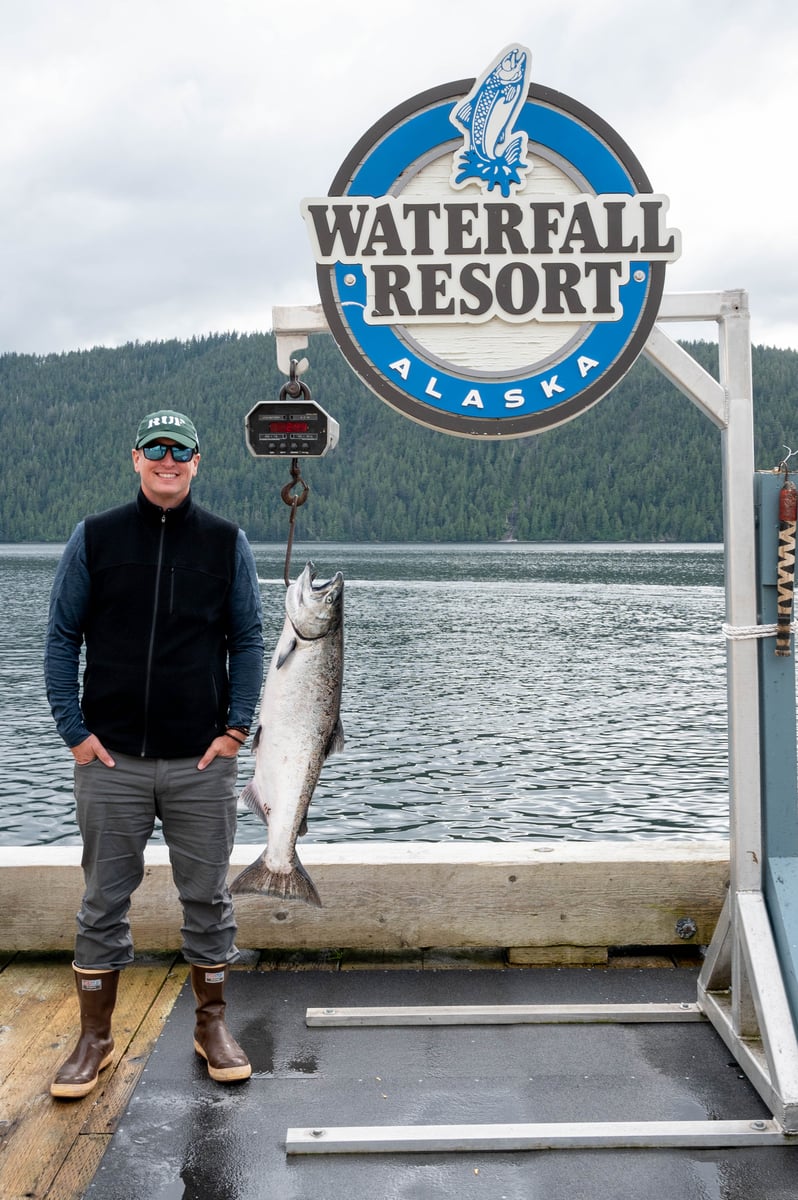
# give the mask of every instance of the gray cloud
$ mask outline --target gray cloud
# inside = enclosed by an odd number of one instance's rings
[[[673,0],[666,8],[635,0],[499,2],[489,10],[475,0],[435,5],[408,0],[399,8],[360,1],[309,0],[294,8],[249,0],[144,0],[128,7],[89,0],[33,0],[5,15],[0,50],[0,103],[6,116],[0,147],[0,278],[0,351],[45,352],[231,330],[269,329],[272,305],[316,302],[315,274],[298,208],[303,196],[321,194],[359,135],[394,105],[438,83],[478,74],[503,44],[518,40],[533,49],[533,78],[580,100],[615,127],[639,156],[655,188],[671,196],[670,221],[683,232],[683,258],[669,272],[668,290],[749,289],[754,341],[798,347],[798,238],[792,213],[798,17],[778,0],[763,0],[754,8],[735,0]]]

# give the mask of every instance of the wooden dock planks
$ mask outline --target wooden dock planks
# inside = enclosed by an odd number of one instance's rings
[[[73,974],[68,959],[35,959],[26,955],[16,956],[0,973],[0,1087],[0,1196],[7,1200],[80,1200],[98,1167],[107,1143],[125,1109],[165,1020],[185,980],[188,967],[172,953],[136,963],[122,974],[114,1020],[115,1053],[113,1062],[90,1095],[79,1101],[54,1101],[49,1094],[50,1080],[80,1032]],[[190,1049],[191,1030],[187,1030],[187,1044]]]

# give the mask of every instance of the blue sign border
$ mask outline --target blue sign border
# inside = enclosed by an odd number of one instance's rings
[[[439,360],[429,361],[390,326],[367,324],[363,317],[366,300],[365,272],[349,263],[316,268],[323,307],[335,339],[350,365],[369,387],[394,408],[420,423],[465,437],[521,436],[560,424],[595,404],[624,376],[641,351],[657,315],[664,285],[665,263],[635,262],[628,282],[620,288],[624,316],[618,321],[593,324],[576,347],[570,345],[557,363],[547,360],[545,369],[476,378]],[[381,196],[393,192],[397,178],[428,153],[456,141],[450,119],[452,103],[469,92],[475,81],[467,79],[425,92],[386,114],[355,146],[337,174],[330,195]],[[532,84],[515,126],[526,131],[530,142],[549,149],[575,168],[595,195],[650,193],[652,188],[635,155],[605,121],[571,98]],[[523,412],[506,406],[508,389],[525,397]],[[587,358],[600,365],[585,376],[578,362]],[[401,380],[390,363],[404,362]]]

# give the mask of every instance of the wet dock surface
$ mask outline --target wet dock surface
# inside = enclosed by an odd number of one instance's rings
[[[85,1197],[92,1200],[288,1200],[345,1200],[366,1195],[384,1200],[435,1200],[439,1197],[546,1200],[793,1200],[798,1192],[798,1146],[727,1149],[487,1151],[324,1155],[286,1154],[288,1128],[547,1122],[762,1120],[770,1115],[709,1024],[447,1026],[374,1028],[307,1027],[307,1008],[412,1005],[675,1003],[696,1000],[695,970],[561,968],[521,970],[236,971],[228,984],[229,1024],[253,1061],[253,1078],[239,1085],[213,1084],[192,1048],[193,1000],[188,984],[182,989]]]

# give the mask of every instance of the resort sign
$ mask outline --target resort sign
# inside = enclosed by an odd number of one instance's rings
[[[376,394],[399,412],[429,427],[466,437],[522,436],[561,424],[593,405],[617,383],[638,356],[658,314],[666,263],[679,257],[680,234],[666,226],[668,198],[653,193],[641,165],[617,133],[587,108],[566,96],[529,82],[531,55],[524,46],[506,46],[479,78],[443,85],[410,99],[379,120],[348,154],[325,197],[305,199],[301,205],[316,262],[322,308],[331,331],[351,367]]]

